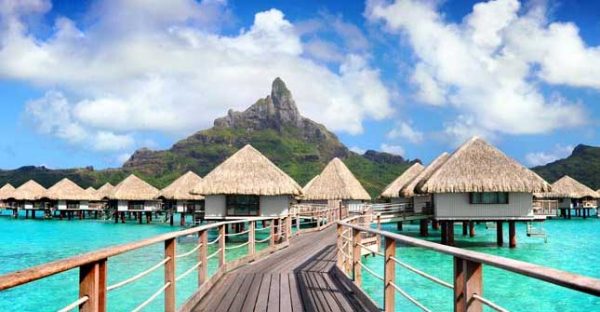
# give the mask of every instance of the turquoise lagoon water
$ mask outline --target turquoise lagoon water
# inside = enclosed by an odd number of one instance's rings
[[[130,242],[181,229],[181,227],[157,223],[141,225],[132,220],[125,224],[118,224],[108,221],[84,220],[29,220],[0,217],[0,274],[2,274],[109,246]],[[76,269],[8,290],[0,292],[0,311],[55,311],[78,299],[78,271]],[[163,259],[163,244],[157,244],[108,259],[108,286],[146,270]],[[108,297],[108,307],[110,311],[130,311],[149,297],[162,286],[164,281],[163,270],[158,269],[140,280],[109,292]],[[193,293],[197,285],[197,274],[193,272],[176,283],[177,302],[179,306]],[[177,259],[177,276],[186,271],[196,263],[195,253],[187,257]],[[181,254],[194,248],[197,238],[187,237],[177,241],[177,254]],[[246,255],[247,247],[243,247],[227,251],[227,261]],[[164,298],[160,295],[144,311],[162,311]],[[228,247],[247,241],[247,235],[234,236]],[[215,273],[218,259],[215,257],[209,261],[209,274]],[[208,241],[214,240],[218,235],[216,231],[210,231]],[[268,236],[268,231],[257,232],[257,239]],[[267,247],[265,243],[257,245],[257,251]],[[216,250],[215,244],[209,248],[209,254]]]
[[[506,246],[508,230],[506,223],[504,229],[505,247],[496,247],[496,229],[486,230],[485,224],[476,225],[476,237],[472,238],[462,236],[462,229],[457,225],[455,229],[455,236],[457,247],[507,257],[593,277],[600,278],[600,219],[593,218],[584,220],[547,220],[542,226],[548,234],[547,244],[541,237],[527,237],[525,224],[517,225],[518,243],[517,248],[511,249]],[[574,291],[488,266],[484,266],[484,284],[483,289],[485,297],[511,311],[600,311],[600,298]],[[397,266],[397,284],[420,302],[433,311],[452,311],[452,290],[445,288],[401,267]],[[451,283],[452,282],[453,262],[452,257],[415,247],[401,246],[397,248],[397,257],[412,266]],[[363,288],[380,306],[383,301],[382,282],[363,270]],[[383,277],[383,257],[369,257],[364,260],[367,266]],[[397,293],[396,298],[397,311],[420,311],[414,305]],[[402,234],[418,237],[418,224],[404,226]],[[428,240],[439,241],[439,231],[430,231]],[[397,233],[395,224],[385,224],[382,229]]]

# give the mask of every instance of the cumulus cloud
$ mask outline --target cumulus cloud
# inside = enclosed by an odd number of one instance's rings
[[[424,136],[422,132],[413,128],[412,125],[406,122],[401,122],[396,125],[397,126],[387,134],[388,138],[393,139],[404,139],[412,143],[418,143],[422,142]]]
[[[459,119],[448,122],[446,133],[450,136],[476,132],[481,135],[508,134],[532,134],[545,133],[556,129],[581,125],[587,120],[581,106],[559,95],[546,96],[542,90],[543,85],[562,85],[600,89],[600,47],[588,47],[579,35],[576,25],[566,22],[548,22],[544,8],[534,3],[531,8],[523,9],[518,0],[496,0],[474,5],[473,10],[458,23],[446,21],[434,1],[397,0],[392,3],[371,0],[367,6],[366,16],[373,21],[381,21],[388,32],[400,34],[412,49],[417,60],[411,80],[416,86],[416,98],[425,104],[450,106],[458,112]]]
[[[400,155],[404,155],[405,152],[402,146],[398,145],[389,144],[385,143],[382,143],[380,147],[383,152],[386,152],[391,154]]]
[[[0,21],[4,21],[0,33],[0,78],[24,81],[38,87],[55,90],[65,104],[42,105],[34,103],[48,101],[46,97],[32,101],[25,112],[35,120],[48,120],[58,110],[71,128],[47,122],[40,130],[74,143],[92,138],[95,142],[92,146],[125,149],[141,131],[158,131],[182,135],[211,125],[214,118],[222,115],[230,108],[242,110],[270,91],[270,83],[276,77],[281,76],[291,89],[302,112],[334,130],[357,134],[363,131],[362,122],[366,119],[383,119],[391,114],[390,96],[377,71],[368,64],[368,57],[360,51],[365,43],[360,40],[346,43],[355,51],[342,57],[336,67],[326,66],[305,55],[306,42],[280,10],[273,9],[257,13],[252,25],[240,29],[237,35],[223,35],[219,30],[231,15],[225,1],[210,0],[198,1],[186,0],[144,2],[107,0],[99,1],[88,14],[90,23],[82,27],[65,16],[56,19],[52,34],[38,38],[31,30],[28,15],[42,16],[52,8],[49,1],[29,0],[27,5],[20,1],[2,1]],[[342,23],[337,26],[340,33],[351,34],[357,30]]]
[[[557,144],[553,149],[549,151],[535,152],[526,154],[525,159],[527,163],[531,166],[541,166],[559,159],[565,158],[571,154],[574,148],[572,145],[563,146]]]
[[[353,147],[348,148],[352,151],[358,154],[363,155],[366,151],[365,149],[358,146],[351,146]]]

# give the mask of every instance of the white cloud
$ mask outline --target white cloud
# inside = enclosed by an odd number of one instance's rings
[[[115,151],[128,149],[132,147],[134,143],[134,138],[130,135],[118,135],[111,132],[103,131],[99,131],[95,136],[95,141],[93,146],[96,150],[103,151],[108,151],[113,150]]]
[[[123,154],[119,154],[115,159],[116,162],[120,165],[124,164],[124,163],[130,159],[131,155],[132,154],[126,153],[121,153]]]
[[[392,154],[399,155],[403,156],[405,152],[404,150],[401,146],[397,145],[382,143],[380,147],[383,152],[386,152]]]
[[[367,63],[367,56],[360,53],[344,56],[335,71],[304,56],[305,44],[295,30],[295,26],[277,9],[257,13],[253,24],[248,28],[242,28],[237,35],[228,36],[219,34],[218,29],[229,14],[225,1],[207,0],[200,2],[191,0],[155,1],[150,5],[145,2],[105,0],[97,3],[89,14],[92,23],[81,29],[72,21],[63,17],[56,20],[54,31],[50,36],[39,38],[30,33],[25,15],[45,13],[50,7],[49,2],[39,1],[37,6],[0,10],[0,20],[10,20],[14,26],[0,29],[0,78],[24,81],[42,88],[54,88],[71,104],[61,109],[68,109],[69,124],[97,139],[101,131],[113,133],[120,143],[96,146],[127,146],[130,142],[121,135],[131,137],[141,131],[159,131],[182,135],[210,126],[214,118],[224,115],[228,108],[242,110],[270,92],[271,81],[276,77],[282,77],[292,91],[301,112],[335,130],[356,134],[361,132],[364,119],[384,119],[391,114],[390,96],[377,71]],[[33,118],[44,119],[52,113],[51,106],[42,106],[50,110],[27,111]],[[75,137],[75,129],[61,128],[65,136]],[[341,31],[352,33],[353,29],[341,27]],[[360,41],[347,44],[361,47]],[[61,131],[52,131],[56,136]]]
[[[422,142],[424,136],[422,132],[415,129],[409,123],[405,122],[399,122],[394,129],[393,129],[387,134],[388,138],[393,139],[397,139],[399,138],[407,140],[412,143],[418,143]]]
[[[531,166],[541,166],[559,159],[565,158],[571,154],[574,148],[574,147],[570,145],[566,146],[559,145],[555,145],[554,149],[548,151],[529,153],[525,155],[525,159],[527,163]]]
[[[417,86],[416,98],[424,103],[434,105],[449,105],[458,111],[460,119],[449,123],[446,133],[463,134],[470,131],[485,135],[496,134],[532,134],[545,133],[556,129],[582,125],[586,120],[582,107],[560,96],[544,96],[540,84],[563,85],[600,89],[600,47],[587,47],[580,37],[574,24],[558,22],[549,23],[545,17],[544,8],[535,3],[528,9],[522,9],[518,0],[498,0],[475,4],[472,11],[459,23],[447,22],[439,11],[435,1],[397,0],[390,4],[379,1],[368,2],[366,14],[371,21],[383,21],[387,31],[400,34],[412,48],[417,60],[411,81]]]

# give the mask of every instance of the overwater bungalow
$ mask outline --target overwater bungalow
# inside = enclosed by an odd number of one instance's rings
[[[158,198],[163,200],[163,206],[170,214],[170,222],[173,226],[173,215],[175,212],[180,214],[181,226],[185,223],[186,214],[192,215],[194,219],[198,216],[201,220],[204,216],[204,196],[190,193],[202,180],[201,177],[193,172],[189,171],[160,191]]]
[[[139,218],[139,222],[142,223],[142,213],[146,214],[146,220],[148,223],[152,221],[152,213],[161,210],[161,202],[157,198],[159,194],[159,190],[136,176],[132,174],[115,186],[109,195],[109,204],[115,211],[115,222],[118,222],[118,216],[120,216],[123,223],[125,222],[125,213],[134,213]]]
[[[51,201],[53,206],[60,214],[61,218],[67,215],[69,219],[75,214],[80,218],[84,218],[87,211],[88,213],[91,209],[89,205],[90,201],[95,200],[95,195],[85,190],[67,178],[64,178],[48,189],[45,196]]]
[[[255,216],[277,216],[289,214],[290,204],[294,198],[302,193],[302,188],[290,177],[251,145],[246,145],[218,166],[202,179],[200,183],[193,189],[192,193],[205,196],[205,219],[210,220],[226,219],[228,217]]]
[[[8,198],[8,201],[14,201],[15,208],[13,212],[14,216],[18,218],[18,210],[24,209],[28,219],[30,211],[33,219],[36,217],[36,210],[44,211],[44,213],[48,213],[49,209],[51,208],[48,204],[46,192],[48,191],[42,186],[33,180],[31,180],[18,187],[12,194],[12,198]]]
[[[419,182],[428,178],[448,159],[449,155],[448,153],[444,152],[435,159],[426,167],[417,174],[413,179],[400,189],[399,195],[404,198],[411,199],[414,213],[424,213],[428,214],[432,213],[433,201],[431,194],[417,193],[415,190]]]
[[[307,184],[303,190],[302,201],[329,205],[333,208],[339,207],[340,203],[352,210],[357,210],[361,208],[364,201],[370,201],[371,197],[358,180],[342,161],[337,157],[332,159],[319,175],[314,178]]]
[[[13,198],[13,193],[16,189],[9,183],[6,184],[0,188],[0,209],[5,208],[9,208],[9,205],[15,201],[10,201],[7,199]]]
[[[551,185],[552,192],[536,193],[534,194],[535,200],[538,204],[554,203],[555,211],[549,211],[549,214],[561,216],[565,218],[571,218],[571,211],[574,210],[576,216],[580,216],[585,218],[591,215],[591,210],[597,208],[597,200],[600,196],[597,192],[567,175],[565,175]]]
[[[421,163],[415,163],[389,184],[386,187],[379,197],[380,198],[388,200],[392,204],[412,204],[412,198],[405,197],[400,194],[400,191],[422,172],[425,168]]]
[[[502,222],[509,222],[510,247],[516,247],[515,221],[531,222],[535,220],[532,207],[533,193],[550,191],[551,187],[548,183],[535,173],[512,159],[496,148],[478,137],[474,137],[463,144],[451,155],[432,173],[419,182],[416,188],[416,192],[433,195],[434,219],[442,222],[442,242],[452,244],[454,240],[454,222],[463,221],[463,234],[466,235],[466,222],[488,221],[497,222],[497,237],[498,245],[502,245],[503,241],[502,230]]]

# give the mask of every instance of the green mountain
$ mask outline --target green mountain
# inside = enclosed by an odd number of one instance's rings
[[[565,175],[567,175],[579,181],[595,190],[600,189],[600,147],[589,146],[585,145],[577,145],[574,149],[571,155],[564,159],[562,159],[549,163],[545,165],[531,168],[537,173],[549,182],[553,182]]]
[[[384,187],[414,162],[392,154],[369,151],[362,155],[353,152],[341,143],[335,134],[331,132],[324,126],[302,116],[299,112],[291,93],[281,79],[277,78],[273,83],[271,95],[259,100],[243,112],[230,110],[226,116],[216,119],[212,128],[200,131],[176,143],[169,150],[155,151],[142,149],[135,152],[122,168],[96,171],[92,168],[52,170],[41,167],[26,167],[8,171],[0,171],[0,184],[9,182],[16,186],[31,178],[48,187],[65,176],[84,186],[98,186],[107,181],[117,183],[130,173],[135,173],[157,187],[162,188],[185,172],[191,170],[203,176],[246,144],[250,144],[259,150],[302,185],[319,173],[332,158],[337,157],[341,158],[374,198]]]

